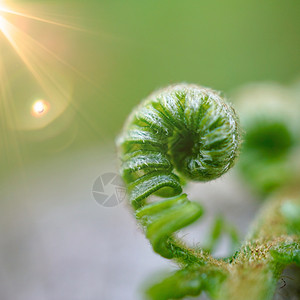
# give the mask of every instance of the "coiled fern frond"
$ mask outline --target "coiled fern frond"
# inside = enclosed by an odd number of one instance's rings
[[[267,202],[247,239],[233,256],[227,260],[213,258],[208,251],[198,248],[190,248],[176,237],[176,232],[197,220],[204,212],[199,203],[189,201],[186,194],[181,193],[185,180],[208,181],[220,177],[232,167],[238,155],[241,142],[241,132],[238,118],[233,108],[215,91],[195,85],[177,84],[153,93],[136,108],[129,117],[117,141],[121,162],[121,174],[128,188],[129,199],[137,219],[142,226],[155,251],[165,258],[174,259],[179,263],[180,269],[164,280],[149,289],[147,295],[152,299],[179,299],[188,295],[195,296],[204,291],[213,299],[225,300],[269,300],[274,293],[276,284],[284,267],[292,262],[300,266],[299,251],[299,215],[300,193],[298,188],[275,196]],[[216,224],[208,249],[212,249],[225,224],[221,219]],[[147,198],[153,194],[165,199],[157,201],[151,201]],[[235,233],[232,240],[236,241]]]
[[[198,203],[190,202],[182,191],[182,183],[184,179],[199,181],[208,181],[219,177],[231,168],[238,154],[241,139],[238,118],[232,107],[213,90],[195,85],[179,84],[162,89],[151,95],[138,106],[130,116],[118,141],[122,163],[121,174],[128,186],[130,202],[136,211],[136,216],[144,227],[147,235],[155,251],[164,257],[169,258],[176,256],[175,245],[173,233],[198,219],[202,214],[202,208]],[[146,200],[152,193],[168,199],[154,203],[147,204]]]

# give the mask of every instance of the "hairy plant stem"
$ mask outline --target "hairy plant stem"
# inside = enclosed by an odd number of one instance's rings
[[[252,230],[240,249],[234,257],[232,261],[228,266],[228,276],[222,285],[216,299],[225,299],[236,300],[240,299],[255,300],[263,300],[272,299],[278,281],[285,265],[275,260],[271,254],[271,250],[284,244],[293,243],[299,243],[299,235],[290,234],[288,220],[285,219],[281,213],[281,209],[284,204],[292,201],[296,204],[300,205],[300,191],[290,190],[281,193],[274,196],[266,202],[254,223]]]
[[[299,264],[300,259],[299,254],[300,249],[299,242],[299,235],[291,230],[290,221],[282,213],[283,206],[287,204],[291,205],[300,205],[300,192],[291,190],[275,195],[266,201],[254,223],[250,233],[241,247],[232,258],[225,260],[213,258],[208,252],[200,249],[190,249],[179,240],[173,238],[169,238],[169,247],[174,255],[173,259],[179,264],[181,268],[163,281],[153,286],[147,291],[151,299],[166,299],[181,298],[188,295],[195,296],[204,291],[209,295],[211,299],[222,300],[268,300],[273,297],[277,283],[285,266],[295,262]],[[274,257],[274,251],[278,255]],[[278,250],[283,252],[278,254]],[[283,253],[283,257],[279,256]]]
[[[179,240],[174,238],[170,238],[169,243],[170,249],[171,247],[173,254],[174,252],[174,258],[177,263],[183,267],[185,267],[194,264],[201,266],[206,265],[208,265],[216,267],[220,267],[222,266],[224,262],[214,258],[208,252],[192,248],[187,247],[184,243]]]

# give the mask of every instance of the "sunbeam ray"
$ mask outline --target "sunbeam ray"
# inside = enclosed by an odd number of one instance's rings
[[[67,107],[71,99],[70,94],[71,93],[69,80],[68,80],[64,70],[54,58],[48,55],[44,48],[32,38],[14,25],[5,19],[3,19],[1,23],[2,32],[16,52],[42,88],[50,102],[53,109],[49,114],[49,117],[45,118],[45,121],[38,123],[42,126],[47,125],[60,115]]]
[[[18,134],[14,127],[16,123],[16,110],[12,97],[8,82],[7,81],[7,72],[2,58],[0,55],[0,129],[1,137],[0,150],[1,156],[5,157],[5,162],[17,164],[18,166],[22,166],[23,164],[20,145],[19,144]],[[13,155],[13,159],[10,159],[12,153]]]
[[[9,14],[19,16],[33,20],[49,24],[74,30],[82,31],[86,31],[82,28],[71,25],[66,24],[54,21],[51,20],[38,17],[24,13],[13,10],[10,9],[5,7],[1,7],[1,2],[0,5],[0,12]]]
[[[8,77],[16,72],[11,68],[15,62],[7,60],[1,53],[0,72],[0,96],[1,122],[1,130],[2,145],[0,145],[0,154],[4,148],[6,154],[18,157],[19,165],[22,165],[22,155],[20,146],[22,143],[20,139],[24,139],[24,131],[42,130],[63,114],[59,122],[60,126],[54,125],[49,136],[59,135],[68,127],[78,126],[78,124],[70,125],[75,115],[82,125],[87,127],[100,138],[103,134],[101,131],[79,107],[73,99],[73,82],[76,77],[92,84],[95,89],[100,86],[66,60],[66,56],[62,54],[57,46],[68,48],[67,39],[55,39],[60,36],[49,34],[40,38],[36,30],[32,31],[31,22],[40,22],[50,26],[57,26],[62,28],[87,32],[76,26],[66,24],[50,18],[44,18],[44,14],[39,12],[38,17],[21,9],[15,9],[11,4],[8,8],[7,2],[0,0],[0,45],[6,49],[6,55],[12,59],[15,52],[31,76],[26,79],[38,94],[34,95],[18,93],[18,85],[14,84],[14,90],[10,89],[11,83]],[[19,106],[15,105],[15,96],[24,98],[17,101]],[[7,44],[11,46],[14,52],[8,52]],[[72,131],[72,141],[75,140],[75,131]],[[55,48],[50,47],[55,40]],[[43,134],[43,139],[47,139],[47,135]],[[62,30],[60,34],[66,34]],[[6,72],[5,65],[8,67]]]

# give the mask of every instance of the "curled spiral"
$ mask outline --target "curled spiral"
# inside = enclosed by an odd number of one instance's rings
[[[199,219],[203,212],[202,207],[197,203],[188,200],[186,194],[182,194],[182,185],[185,179],[200,181],[208,181],[218,178],[232,167],[238,154],[241,138],[238,118],[233,108],[220,97],[218,93],[210,89],[188,84],[180,84],[167,87],[152,94],[137,107],[129,117],[117,142],[122,163],[121,168],[121,174],[128,187],[130,202],[136,211],[136,217],[144,228],[147,236],[156,252],[167,258],[177,258],[184,255],[186,261],[188,256],[193,257],[176,240],[173,233]],[[147,203],[146,199],[151,193],[168,199],[152,203]]]

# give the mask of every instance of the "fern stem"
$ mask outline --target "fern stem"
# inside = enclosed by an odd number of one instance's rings
[[[255,300],[265,300],[272,299],[276,286],[284,267],[290,263],[297,262],[297,257],[281,250],[285,250],[289,247],[294,250],[299,251],[299,236],[295,228],[291,230],[289,219],[284,217],[282,213],[282,209],[288,202],[298,206],[300,205],[300,193],[290,192],[283,192],[269,199],[262,208],[255,222],[249,235],[236,255],[230,265],[228,265],[229,275],[222,286],[216,299],[225,299],[236,300],[240,299]],[[279,257],[282,251],[283,259]]]

